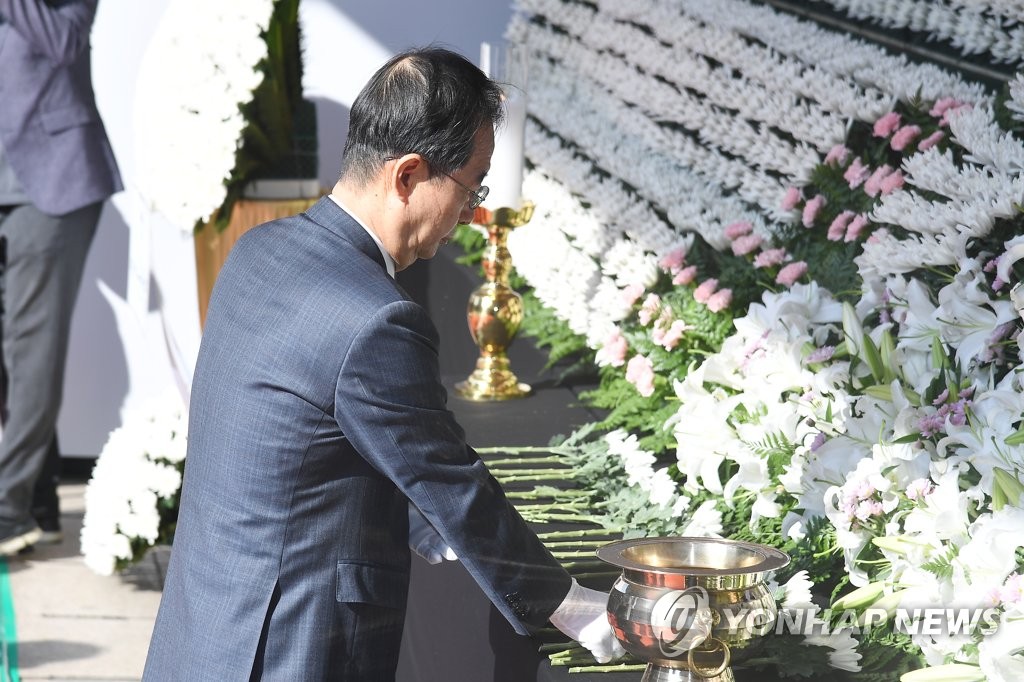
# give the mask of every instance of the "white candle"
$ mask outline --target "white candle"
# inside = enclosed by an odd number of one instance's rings
[[[506,117],[502,125],[495,129],[495,147],[491,160],[490,170],[485,181],[490,191],[484,206],[492,210],[499,208],[510,208],[518,210],[522,204],[521,195],[525,161],[524,142],[526,115],[526,94],[522,89],[525,79],[525,54],[516,50],[514,46],[494,47],[485,42],[481,44],[481,68],[488,76],[502,84]]]
[[[521,90],[513,87],[503,89],[506,114],[505,122],[495,130],[495,146],[491,161],[490,170],[485,181],[491,191],[483,205],[493,210],[504,207],[518,210],[522,204],[522,189],[524,165],[524,142],[526,115],[526,96]]]

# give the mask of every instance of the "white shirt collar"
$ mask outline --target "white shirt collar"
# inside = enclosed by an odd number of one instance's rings
[[[327,195],[343,210],[351,217],[368,233],[378,247],[383,257],[388,274],[394,279],[396,276],[396,265],[394,260],[385,249],[379,237],[353,212],[344,205],[334,194]]]

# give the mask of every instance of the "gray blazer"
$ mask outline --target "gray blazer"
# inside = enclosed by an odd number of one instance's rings
[[[98,0],[0,0],[0,14],[8,30],[0,31],[0,135],[8,160],[28,197],[39,210],[52,215],[61,215],[105,199],[122,188],[115,160],[95,103],[91,80],[89,35]]]
[[[387,275],[380,251],[365,231],[328,197],[304,213],[252,229],[235,245],[215,285],[197,364],[191,402],[188,452],[176,538],[146,668],[146,680],[246,680],[255,660],[266,661],[268,679],[337,680],[329,659],[336,602],[358,602],[405,610],[410,565],[407,506],[411,499],[449,544],[490,599],[520,634],[544,624],[567,593],[571,578],[530,531],[465,438],[447,406],[438,366],[438,334],[427,314]],[[260,637],[264,622],[273,636],[262,651]]]

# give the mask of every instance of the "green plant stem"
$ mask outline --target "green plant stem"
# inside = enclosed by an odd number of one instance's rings
[[[538,652],[544,654],[555,654],[575,648],[580,648],[573,642],[553,642],[540,645],[538,648]]]
[[[558,473],[564,478],[565,474],[569,473],[573,470],[566,468],[560,468],[558,469],[550,467],[546,468],[522,469],[516,468],[500,468],[488,467],[489,471],[496,477],[500,477],[505,474],[509,475],[520,476],[542,474]]]
[[[607,571],[603,572],[592,572],[572,573],[578,580],[597,579],[601,579],[609,577],[616,577],[620,575],[621,571]]]
[[[561,456],[553,455],[554,456],[542,457],[506,458],[487,461],[486,463],[489,469],[496,467],[515,465],[553,463],[562,463],[563,459]]]
[[[595,529],[588,529],[568,531],[550,531],[538,534],[538,537],[543,540],[557,538],[573,538],[593,536],[597,535],[604,536],[616,536],[621,535],[621,531],[601,528]]]
[[[568,673],[601,673],[624,672],[641,672],[646,670],[647,664],[625,664],[607,665],[601,665],[574,667],[569,668]]]
[[[505,453],[509,454],[528,453],[570,454],[569,450],[557,447],[530,446],[514,447],[500,446],[502,447],[491,447],[475,448],[475,451],[480,454],[500,454]]]
[[[605,543],[598,541],[552,541],[543,543],[550,549],[555,547],[578,548],[592,548],[596,549]]]
[[[608,565],[599,559],[595,558],[591,560],[571,561],[560,562],[568,570],[575,568],[600,567]]]
[[[545,474],[533,474],[526,476],[519,476],[513,475],[503,476],[493,472],[498,481],[504,483],[554,481],[565,479],[565,474],[568,470],[561,472],[552,472]]]
[[[566,558],[593,557],[594,555],[593,551],[553,551],[552,554],[554,557],[559,559]]]
[[[588,498],[592,495],[589,491],[575,490],[563,490],[547,492],[540,492],[536,490],[530,491],[516,491],[506,492],[506,497],[513,499],[532,500],[545,499]]]

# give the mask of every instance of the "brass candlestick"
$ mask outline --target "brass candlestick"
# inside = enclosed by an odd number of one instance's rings
[[[522,297],[509,286],[509,273],[512,267],[510,254],[507,248],[507,238],[510,231],[529,222],[533,215],[534,205],[526,201],[521,209],[501,208],[492,210],[477,208],[473,222],[487,228],[488,242],[483,255],[483,265],[486,281],[471,294],[466,308],[470,334],[480,351],[475,370],[467,379],[455,385],[455,391],[461,397],[476,401],[502,400],[527,396],[531,391],[531,386],[520,382],[510,368],[506,350],[511,343],[523,319]]]

